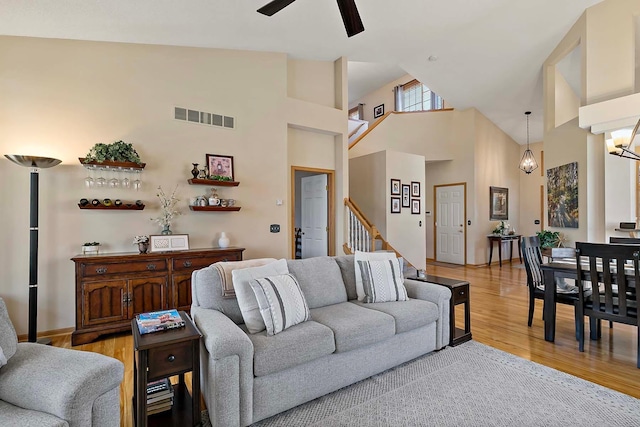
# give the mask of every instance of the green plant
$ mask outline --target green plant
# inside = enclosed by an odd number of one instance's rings
[[[84,246],[98,246],[101,244],[98,242],[87,242],[82,245]]]
[[[126,143],[120,140],[110,144],[98,143],[93,146],[87,154],[84,161],[86,163],[94,161],[101,163],[106,161],[129,162],[133,162],[141,165],[141,160],[139,155],[130,143]]]
[[[213,175],[209,176],[209,179],[217,181],[230,181],[232,180],[231,177],[218,175]]]
[[[548,248],[559,247],[562,240],[560,236],[560,232],[554,232],[547,230],[542,230],[542,231],[535,232],[539,239],[542,248]]]

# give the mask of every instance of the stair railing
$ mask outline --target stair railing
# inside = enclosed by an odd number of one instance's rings
[[[344,244],[345,253],[353,253],[357,250],[359,251],[370,252],[375,250],[375,240],[379,233],[375,227],[366,219],[359,208],[349,199],[344,199],[344,203],[346,207],[347,231],[347,243]]]

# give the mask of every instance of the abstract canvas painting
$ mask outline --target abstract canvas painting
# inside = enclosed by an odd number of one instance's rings
[[[578,228],[579,223],[578,212],[578,163],[574,162],[546,170],[547,172],[547,190],[548,212],[548,223],[550,227],[569,228]]]

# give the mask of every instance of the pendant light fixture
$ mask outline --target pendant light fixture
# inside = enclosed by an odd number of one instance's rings
[[[532,152],[529,147],[529,116],[532,112],[528,111],[524,113],[526,117],[527,129],[527,147],[523,155],[519,165],[519,168],[527,174],[530,174],[534,170],[538,168],[538,165]]]

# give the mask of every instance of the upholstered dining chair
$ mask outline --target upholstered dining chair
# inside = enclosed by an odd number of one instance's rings
[[[537,236],[524,237],[524,235],[521,239],[522,256],[524,261],[527,277],[527,283],[529,290],[529,300],[528,327],[532,326],[535,304],[535,299],[540,299],[544,300],[544,276],[540,267],[542,260],[540,241]],[[558,289],[556,302],[575,306],[579,299],[577,288],[569,289],[562,287]],[[569,250],[568,252],[574,251],[570,248],[564,248]],[[576,325],[578,320],[576,311]],[[561,257],[560,254],[554,256]]]
[[[640,325],[638,314],[636,286],[640,283],[640,249],[637,245],[615,244],[603,244],[576,242],[576,251],[577,281],[580,291],[584,289],[586,283],[590,283],[593,290],[591,298],[584,298],[579,293],[579,301],[576,310],[577,322],[576,327],[579,344],[579,351],[584,352],[584,317],[588,315],[591,319],[602,319],[637,326],[637,367],[640,368]],[[599,274],[592,274],[595,270]],[[588,260],[587,266],[583,263]]]
[[[636,245],[640,245],[640,238],[624,237],[610,237],[609,242],[609,243],[614,244],[623,244]]]

